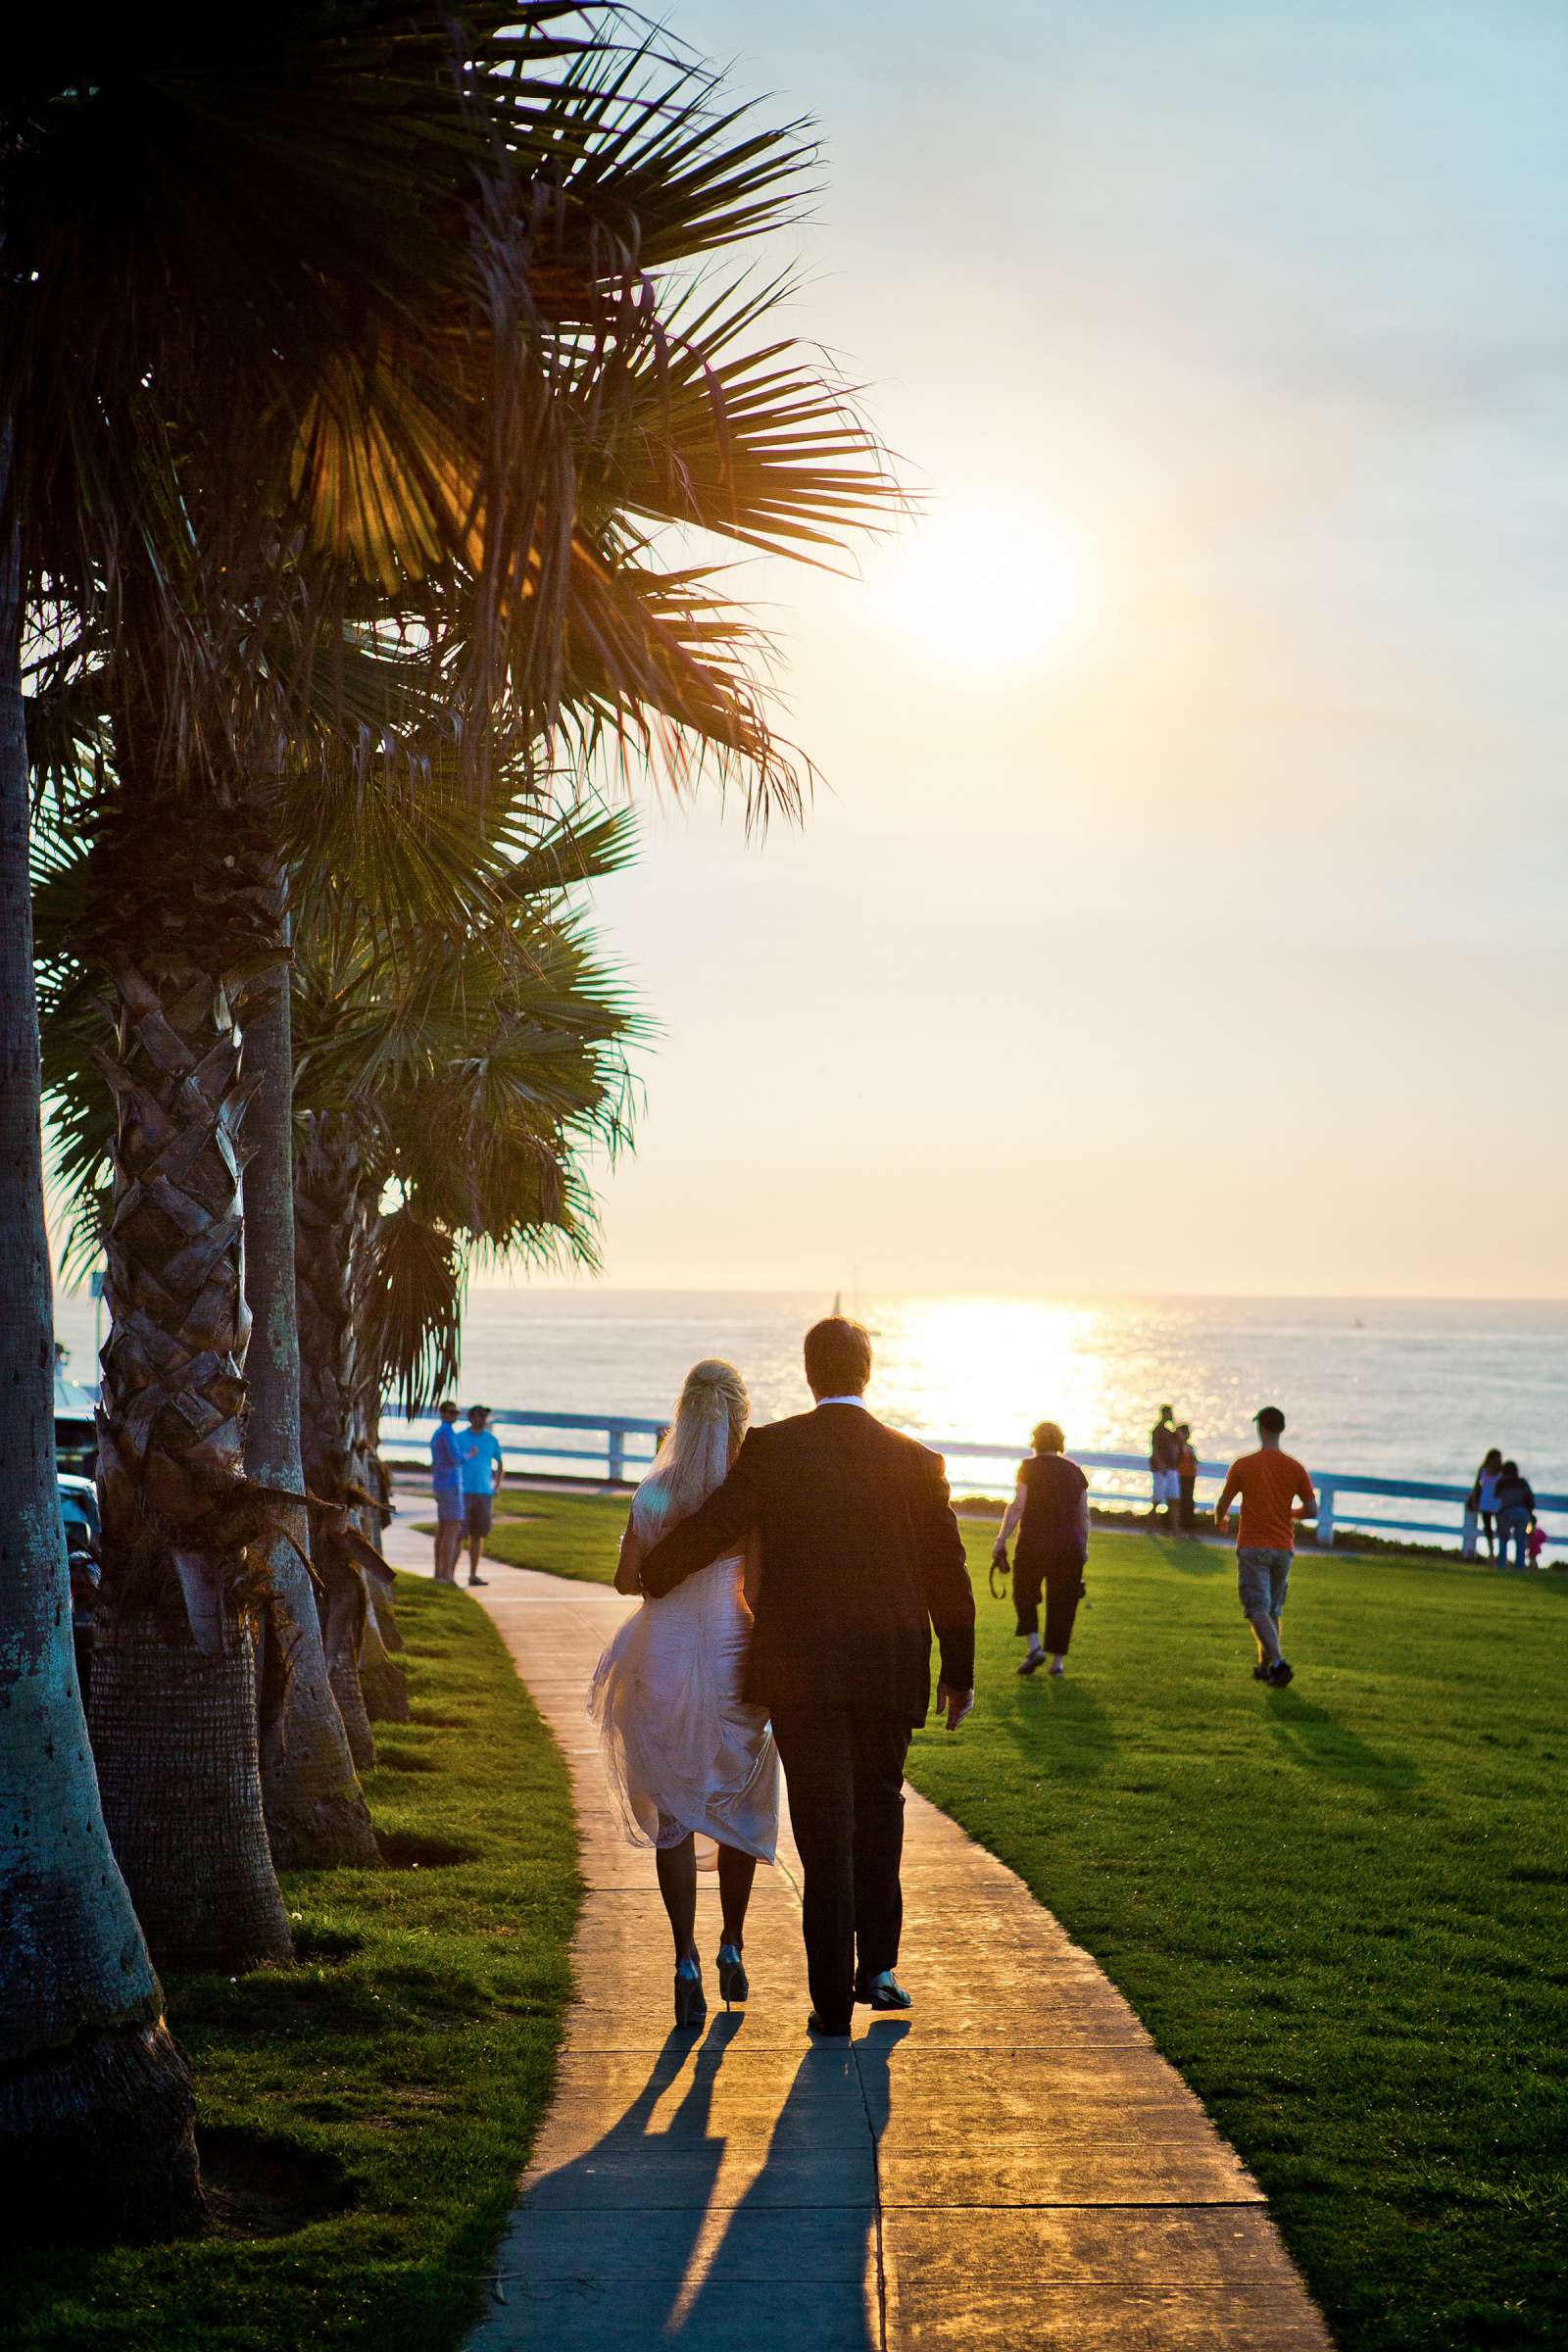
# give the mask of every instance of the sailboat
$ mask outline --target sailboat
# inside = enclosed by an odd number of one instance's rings
[[[835,1290],[831,1314],[836,1318],[842,1318],[844,1314],[842,1291]],[[874,1339],[881,1336],[877,1328],[866,1326],[868,1336]],[[855,1296],[857,1310],[858,1306],[858,1292],[857,1283]],[[859,1320],[858,1311],[854,1320]]]

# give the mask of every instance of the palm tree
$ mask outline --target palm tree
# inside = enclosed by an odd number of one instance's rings
[[[52,1301],[42,1188],[39,1083],[30,907],[25,888],[29,797],[20,668],[23,586],[15,527],[0,536],[0,1373],[9,1406],[0,1462],[0,1902],[5,1918],[6,1988],[0,2011],[0,2162],[8,2186],[0,2205],[0,2234],[13,2243],[55,2229],[67,2211],[111,2234],[152,2234],[192,2225],[202,2209],[193,2134],[194,2097],[188,2071],[165,2022],[162,1993],[106,1831],[84,1727],[70,1632],[69,1583],[54,1478]],[[10,472],[12,433],[0,424],[0,469]]]
[[[739,129],[687,75],[657,91],[605,65],[606,43],[551,6],[438,8],[319,3],[172,29],[109,25],[95,59],[38,38],[0,103],[0,214],[9,270],[0,294],[0,408],[18,436],[6,513],[21,526],[22,593],[65,681],[104,663],[118,786],[141,835],[164,851],[168,927],[127,936],[106,880],[95,958],[114,980],[124,1135],[106,1397],[113,1579],[109,1619],[142,1641],[142,1679],[155,1682],[172,1647],[206,1656],[207,1689],[243,1707],[244,1619],[262,1603],[297,1651],[289,1697],[325,1680],[296,1570],[256,1506],[301,1519],[288,1390],[293,1355],[286,990],[250,1028],[265,1123],[230,1074],[234,963],[277,967],[287,944],[285,780],[309,768],[318,648],[383,624],[417,646],[472,774],[482,780],[498,744],[537,748],[570,700],[582,743],[652,709],[744,763],[775,795],[793,783],[739,665],[746,633],[696,573],[662,567],[651,535],[667,519],[808,553],[890,496],[864,436],[814,363],[753,332],[767,305],[692,294],[669,327],[657,276],[785,218],[808,152],[798,135]],[[246,1484],[233,1450],[247,1403],[236,1192],[223,1206],[223,1166],[250,1157],[245,1189],[262,1207],[266,1392]],[[157,1126],[190,1186],[175,1200],[139,1146]],[[317,1800],[353,1818],[354,1779],[344,1752]],[[196,1222],[184,1258],[154,1213],[174,1206]],[[212,1274],[194,1294],[169,1282],[194,1262]],[[380,764],[372,743],[348,765],[364,784]]]
[[[296,1106],[315,1169],[296,1178],[298,1199],[314,1201],[315,1257],[363,1268],[349,1286],[368,1354],[368,1387],[421,1399],[453,1377],[464,1262],[472,1245],[503,1253],[570,1254],[593,1262],[593,1206],[579,1157],[589,1145],[614,1150],[626,1138],[631,1088],[624,1051],[642,1027],[571,902],[574,893],[622,868],[632,852],[630,815],[589,808],[555,821],[523,805],[505,809],[485,845],[509,853],[494,877],[484,917],[461,929],[425,925],[419,963],[401,972],[373,923],[344,919],[341,894],[324,921],[326,893],[313,880],[295,957]],[[310,1438],[316,1491],[336,1497],[351,1485],[346,1383]],[[301,1254],[301,1291],[331,1295],[324,1272]]]
[[[585,1147],[621,1141],[628,1089],[623,1045],[636,1027],[566,901],[568,891],[615,871],[630,853],[630,821],[623,815],[585,815],[562,826],[541,824],[524,801],[493,813],[481,847],[510,857],[496,874],[489,918],[469,930],[425,925],[419,967],[400,979],[389,939],[371,921],[344,919],[344,893],[304,880],[294,964],[296,1271],[304,1395],[304,1460],[308,1490],[332,1516],[316,1548],[316,1565],[332,1597],[326,1641],[334,1687],[351,1738],[368,1754],[368,1713],[404,1711],[400,1676],[380,1648],[376,1592],[365,1592],[363,1536],[379,1529],[380,1489],[372,1459],[381,1395],[395,1383],[407,1402],[451,1377],[466,1262],[475,1246],[498,1258],[592,1257],[592,1201],[580,1157]]]

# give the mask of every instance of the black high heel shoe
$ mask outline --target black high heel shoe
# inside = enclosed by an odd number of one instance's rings
[[[700,1964],[694,1961],[677,1965],[674,1976],[674,2021],[677,2029],[697,2029],[707,2017],[707,2005],[702,1984]]]
[[[749,1996],[749,1984],[740,1947],[727,1939],[720,1944],[716,1958],[718,1988],[727,2008],[733,2003],[744,2004]]]

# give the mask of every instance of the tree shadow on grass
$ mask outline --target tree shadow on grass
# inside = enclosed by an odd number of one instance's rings
[[[1412,1759],[1400,1751],[1376,1748],[1317,1703],[1305,1700],[1291,1688],[1264,1692],[1267,1729],[1287,1760],[1328,1777],[1364,1786],[1382,1795],[1402,1795],[1418,1786],[1422,1775]]]

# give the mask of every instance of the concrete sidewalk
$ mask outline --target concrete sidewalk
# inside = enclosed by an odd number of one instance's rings
[[[587,1893],[573,1951],[576,1985],[555,2100],[499,2248],[470,2352],[680,2345],[690,2352],[914,2352],[980,2345],[1108,2352],[1328,2352],[1330,2338],[1282,2246],[1255,2184],[1108,1981],[1013,1876],[914,1792],[907,1792],[904,1978],[916,2006],[896,2020],[860,2012],[851,2045],[809,2043],[795,1852],[786,1839],[777,1870],[760,1870],[747,1936],[750,2005],[726,2016],[712,1978],[718,1932],[716,1884],[704,1881],[698,1922],[710,2017],[698,2034],[671,2031],[671,1947],[649,1854],[626,1846],[612,1821],[583,1701],[594,1661],[629,1604],[612,1591],[488,1563],[485,1604],[571,1768]],[[414,1498],[385,1544],[396,1565],[429,1571],[429,1541],[413,1534]]]

